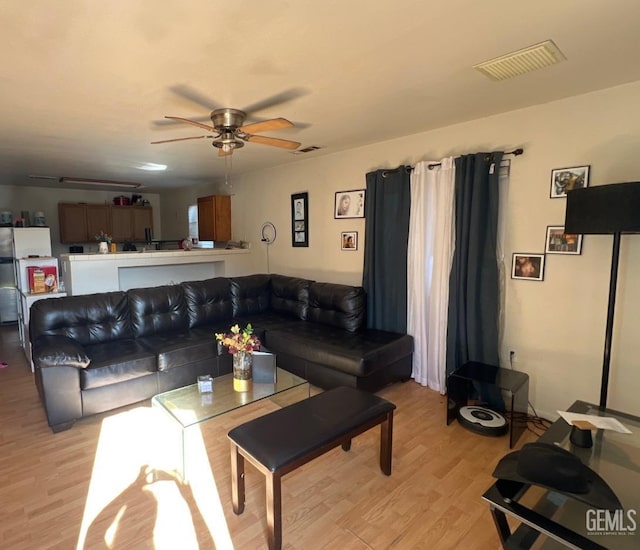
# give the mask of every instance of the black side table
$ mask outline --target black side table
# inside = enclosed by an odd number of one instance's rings
[[[468,362],[448,376],[447,383],[447,426],[457,417],[459,409],[467,405],[469,396],[473,393],[473,382],[492,384],[507,394],[508,399],[506,416],[509,424],[510,448],[512,448],[525,430],[526,426],[526,421],[514,422],[515,413],[521,413],[525,416],[528,412],[528,398],[529,376],[521,372],[478,362]]]

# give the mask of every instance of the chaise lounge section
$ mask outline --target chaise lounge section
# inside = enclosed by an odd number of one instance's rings
[[[386,384],[410,379],[413,341],[410,335],[365,329],[365,294],[361,287],[319,282],[289,276],[259,274],[241,277],[208,279],[172,285],[37,301],[31,308],[30,333],[36,384],[51,428],[55,432],[70,428],[77,419],[147,399],[158,393],[194,383],[198,375],[209,374],[215,377],[232,372],[230,354],[218,355],[214,335],[237,323],[243,326],[250,322],[266,348],[277,354],[278,366],[299,375],[325,390],[339,386],[349,386],[375,392]]]

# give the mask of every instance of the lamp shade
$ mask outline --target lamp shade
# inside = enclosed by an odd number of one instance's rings
[[[640,233],[640,182],[610,184],[572,190],[567,192],[565,223],[565,232],[579,234]]]

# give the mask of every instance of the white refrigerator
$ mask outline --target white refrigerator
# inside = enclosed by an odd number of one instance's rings
[[[24,228],[0,227],[0,323],[14,323],[19,320],[20,302],[20,279],[16,263],[16,259],[32,257],[51,257],[51,241],[49,228],[36,227]]]

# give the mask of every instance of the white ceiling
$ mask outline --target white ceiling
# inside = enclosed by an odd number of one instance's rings
[[[324,147],[320,151],[297,156],[283,149],[250,143],[233,155],[233,173],[252,171],[495,114],[640,79],[640,2],[633,0],[540,0],[536,2],[453,0],[116,0],[101,2],[94,0],[0,0],[3,46],[0,51],[0,184],[47,186],[42,180],[28,180],[28,174],[142,181],[149,192],[223,179],[225,164],[207,139],[152,145],[150,141],[207,134],[187,124],[160,124],[164,116],[201,117],[215,107],[247,108],[283,94],[294,98],[254,113],[250,121],[282,116],[301,126],[264,134]],[[551,38],[568,59],[560,64],[502,82],[493,82],[472,68],[474,64],[535,44]],[[135,167],[149,162],[169,165],[166,172],[144,172]]]

